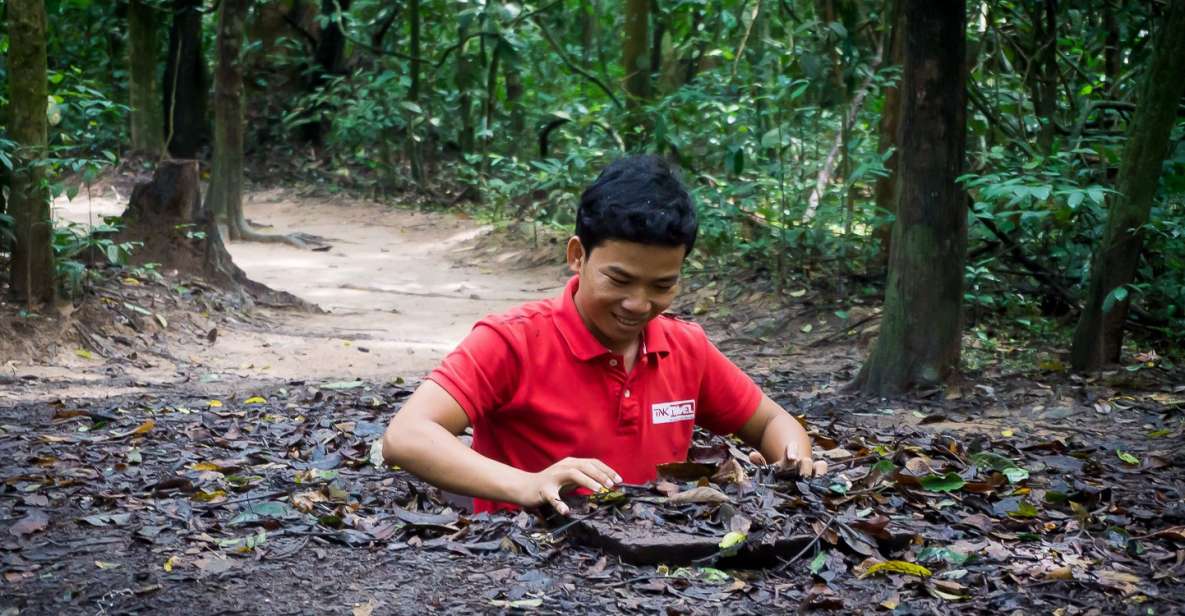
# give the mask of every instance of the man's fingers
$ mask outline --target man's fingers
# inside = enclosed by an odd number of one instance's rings
[[[619,484],[623,482],[623,480],[619,474],[606,464],[597,459],[593,459],[592,461],[595,467],[603,473],[607,479],[611,481],[611,484]],[[607,486],[612,488],[612,485]]]
[[[758,451],[754,451],[749,454],[749,459],[752,464],[759,466],[763,466],[768,464],[768,463],[762,454]]]
[[[570,485],[573,484],[587,489],[595,493],[600,491],[604,486],[595,479],[579,469],[571,469],[565,478],[565,483]]]
[[[560,497],[558,491],[558,486],[550,486],[542,490],[542,494],[548,505],[552,507],[558,514],[566,516],[570,511],[568,506]]]
[[[828,469],[828,465],[826,461],[822,460],[813,462],[814,470],[814,476],[818,477],[826,474]]]
[[[579,470],[593,479],[606,489],[611,489],[615,483],[614,478],[616,474],[610,470],[604,464],[594,460],[590,460],[581,465]]]
[[[798,460],[798,466],[799,474],[803,477],[811,477],[813,472],[813,465],[811,460],[808,456]]]

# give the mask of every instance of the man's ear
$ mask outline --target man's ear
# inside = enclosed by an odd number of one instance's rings
[[[587,256],[582,244],[577,236],[573,236],[568,240],[567,247],[567,259],[570,270],[573,274],[579,274],[585,262]]]

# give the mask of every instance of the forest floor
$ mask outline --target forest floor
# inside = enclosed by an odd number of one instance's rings
[[[126,271],[100,281],[93,303],[62,319],[54,342],[7,363],[0,385],[0,459],[5,460],[0,497],[0,615],[23,613],[414,613],[442,611],[753,613],[817,610],[850,613],[1179,613],[1185,609],[1185,422],[1185,377],[1150,354],[1132,365],[1084,378],[1066,374],[1058,350],[1039,340],[966,342],[971,370],[961,384],[890,402],[842,391],[859,366],[879,311],[874,302],[846,301],[843,318],[835,314],[836,285],[807,280],[776,293],[757,277],[699,274],[691,278],[675,311],[703,323],[715,341],[783,405],[802,416],[833,471],[825,478],[799,482],[750,466],[733,444],[701,435],[690,462],[662,468],[663,481],[582,505],[573,523],[535,514],[472,516],[409,474],[376,466],[374,445],[387,420],[423,376],[483,314],[557,292],[565,278],[558,244],[484,230],[471,220],[398,210],[288,189],[254,190],[246,206],[252,221],[323,237],[329,251],[303,251],[281,245],[231,244],[231,254],[250,277],[321,305],[322,313],[239,307],[199,282]],[[85,219],[124,200],[114,195],[63,210],[63,218]]]

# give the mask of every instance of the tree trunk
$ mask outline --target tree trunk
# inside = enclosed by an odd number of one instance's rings
[[[1031,13],[1034,34],[1033,55],[1034,66],[1029,67],[1034,110],[1040,124],[1037,139],[1039,151],[1042,155],[1048,154],[1051,148],[1056,126],[1058,76],[1057,57],[1057,23],[1056,18],[1057,0],[1043,0],[1042,4],[1035,7]]]
[[[884,89],[883,105],[878,127],[878,153],[883,157],[887,151],[894,150],[884,162],[888,175],[876,179],[874,194],[877,214],[884,216],[895,216],[896,212],[895,198],[898,176],[897,134],[900,117],[900,80]],[[904,62],[904,23],[903,0],[891,0],[892,8],[890,29],[885,52],[891,66],[900,68]],[[887,264],[890,251],[893,222],[887,222],[878,226],[874,231],[874,237],[880,242],[876,262],[882,266]]]
[[[412,58],[410,62],[411,72],[411,83],[408,95],[410,101],[417,104],[420,97],[421,79],[421,69],[419,59],[421,51],[421,5],[420,0],[410,0],[408,4],[409,54]],[[412,178],[418,185],[422,185],[425,179],[422,156],[421,143],[416,134],[416,126],[423,118],[411,117],[408,123],[406,137],[406,150],[411,169]]]
[[[43,0],[12,0],[8,6],[9,57],[8,62],[9,111],[10,115],[9,135],[14,145],[9,211],[14,221],[14,241],[10,264],[10,282],[13,293],[31,309],[41,304],[52,306],[55,297],[54,266],[52,251],[52,223],[50,211],[50,196],[45,181],[45,167],[35,162],[47,158],[47,120],[46,116],[47,84],[46,15]]]
[[[242,240],[242,228],[238,221],[242,218],[242,184],[244,155],[243,118],[243,77],[240,57],[248,0],[220,0],[217,36],[217,61],[214,78],[214,147],[211,178],[206,197],[206,207],[216,219],[227,223],[229,239]]]
[[[1106,93],[1109,98],[1115,98],[1117,93],[1117,85],[1120,73],[1121,54],[1119,28],[1115,15],[1115,9],[1114,5],[1117,0],[1103,0],[1102,13],[1102,24],[1105,32],[1104,47],[1104,72],[1106,83]]]
[[[956,180],[962,170],[966,134],[965,113],[965,3],[905,0],[905,55],[901,127],[898,134],[900,175],[897,202],[898,218],[894,226],[884,309],[879,337],[855,384],[866,392],[881,395],[896,395],[918,385],[938,385],[957,372],[960,356],[961,308],[967,230],[964,193]]]
[[[337,14],[338,6],[342,12],[349,11],[352,0],[321,0],[321,14],[329,23],[322,29],[314,51],[314,63],[306,89],[309,94],[324,86],[334,76],[344,73],[345,47],[345,37],[339,25]],[[324,117],[324,106],[319,104],[309,111],[308,121],[303,125],[302,136],[306,141],[315,145],[321,145],[329,128],[329,121]]]
[[[173,20],[170,36],[169,52],[166,62],[163,98],[164,132],[169,153],[176,158],[194,158],[208,137],[207,126],[207,77],[201,39],[202,17],[202,0],[173,0]]]
[[[1117,181],[1118,194],[1111,199],[1107,227],[1093,260],[1085,307],[1075,330],[1070,362],[1075,370],[1094,370],[1119,359],[1123,338],[1123,327],[1131,298],[1119,290],[1133,281],[1143,241],[1142,227],[1148,222],[1152,203],[1156,195],[1163,162],[1168,152],[1169,137],[1175,121],[1176,107],[1185,91],[1185,0],[1172,0],[1159,28],[1160,34],[1141,88],[1138,104],[1130,127]]]
[[[217,36],[217,64],[215,74],[215,96],[214,100],[215,138],[211,177],[203,209],[218,222],[225,223],[229,240],[239,240],[286,243],[304,249],[306,244],[294,236],[265,234],[252,229],[245,219],[243,208],[244,131],[244,108],[242,52],[246,18],[250,0],[220,0]]]
[[[161,103],[156,78],[156,71],[159,50],[158,33],[158,16],[155,9],[142,0],[130,0],[128,7],[128,45],[131,143],[133,150],[155,157],[161,153],[163,144]]]
[[[471,57],[466,53],[467,41],[470,19],[466,16],[461,18],[458,27],[458,35],[459,41],[465,41],[457,51],[456,59],[457,63],[455,85],[459,94],[458,100],[461,126],[459,138],[459,145],[462,154],[469,154],[473,152],[474,146],[473,106],[471,94],[475,79],[474,64]]]
[[[649,0],[627,0],[623,37],[623,66],[625,73],[625,89],[627,93],[627,106],[629,110],[626,132],[626,139],[633,150],[643,142],[645,127],[640,107],[650,97],[650,77],[649,56],[647,52],[649,42],[648,29],[650,6]]]
[[[521,73],[522,67],[517,53],[509,48],[502,63],[506,90],[506,103],[510,116],[511,142],[517,145],[525,129],[525,110],[522,103],[522,97],[524,93],[524,87]]]
[[[651,41],[649,47],[649,56],[648,67],[650,74],[649,82],[652,90],[660,78],[662,67],[662,42],[666,27],[658,0],[650,0],[650,25]]]
[[[486,80],[483,104],[483,112],[481,130],[484,135],[482,139],[482,152],[489,150],[494,112],[496,108],[498,74],[499,66],[502,56],[504,43],[499,39],[490,50],[488,63],[486,67]],[[483,164],[489,164],[487,159]]]

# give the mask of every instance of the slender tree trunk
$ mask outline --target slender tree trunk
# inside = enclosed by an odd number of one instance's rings
[[[905,20],[905,55],[899,158],[898,219],[894,226],[884,310],[879,337],[855,384],[870,394],[894,395],[919,385],[938,385],[957,372],[960,355],[961,309],[966,241],[965,195],[956,180],[962,170],[965,144],[966,12],[963,1],[904,0]]]
[[[512,50],[508,50],[502,64],[503,68],[506,92],[506,103],[510,116],[510,126],[512,143],[517,144],[525,129],[526,119],[525,110],[522,103],[524,88],[521,71],[522,67],[517,53]]]
[[[894,150],[884,162],[888,174],[884,177],[877,178],[874,189],[875,202],[878,215],[896,216],[895,198],[898,176],[897,134],[900,117],[900,93],[899,80],[885,88],[881,115],[878,127],[878,153],[883,157],[887,151]],[[892,5],[890,30],[885,52],[891,66],[900,68],[904,61],[904,25],[903,0],[890,0]],[[876,261],[881,265],[887,264],[890,250],[893,224],[889,222],[878,226],[874,231],[874,237],[879,241],[879,249]]]
[[[214,79],[214,150],[211,179],[207,193],[206,208],[220,221],[226,221],[230,240],[242,240],[242,226],[238,223],[242,216],[242,184],[244,159],[243,116],[243,76],[240,58],[248,0],[220,0],[217,37],[217,62]]]
[[[472,58],[466,53],[467,41],[456,52],[457,56],[456,81],[455,85],[459,93],[458,100],[461,124],[461,128],[458,141],[462,154],[472,153],[474,148],[473,104],[471,93],[474,83],[475,74]],[[459,41],[465,41],[469,34],[469,17],[462,17],[458,29],[458,35]]]
[[[194,158],[208,137],[207,94],[207,78],[201,40],[202,14],[202,0],[173,0],[173,18],[164,84],[163,101],[164,131],[169,153],[176,158]]]
[[[329,82],[331,78],[344,72],[345,51],[345,36],[341,29],[337,18],[338,8],[343,12],[349,10],[352,0],[321,0],[321,15],[329,22],[322,29],[314,51],[313,67],[306,89],[308,93],[314,92]],[[318,105],[309,111],[309,121],[303,125],[302,136],[308,142],[318,146],[322,144],[330,125],[328,119],[324,117],[325,109],[323,105]]]
[[[47,85],[46,15],[43,0],[11,0],[7,8],[9,43],[8,75],[10,124],[9,134],[15,146],[9,208],[14,221],[15,240],[10,261],[10,282],[13,293],[31,309],[43,305],[52,306],[55,297],[54,266],[52,251],[52,223],[50,213],[50,197],[45,177],[45,169],[39,162],[47,157],[47,121],[46,117]]]
[[[1106,92],[1109,97],[1114,97],[1116,93],[1116,87],[1120,72],[1120,44],[1119,27],[1115,17],[1115,2],[1120,0],[1103,0],[1102,7],[1102,21],[1105,32],[1104,47],[1104,73],[1106,81]]]
[[[420,97],[421,81],[421,69],[419,59],[421,51],[421,5],[420,0],[410,0],[408,5],[409,54],[413,58],[410,62],[411,72],[411,84],[409,89],[408,98],[412,103],[418,103]],[[422,156],[421,142],[416,133],[416,126],[423,118],[412,117],[408,123],[406,139],[406,148],[413,179],[417,184],[422,184],[425,178]]]
[[[649,42],[648,27],[650,8],[649,0],[627,0],[625,10],[625,20],[622,49],[623,66],[625,73],[625,89],[627,93],[627,106],[629,110],[629,118],[626,133],[626,140],[632,149],[638,147],[644,140],[645,127],[640,108],[650,95],[650,70],[647,50]]]
[[[1134,280],[1143,241],[1142,227],[1148,222],[1175,119],[1177,105],[1185,92],[1185,9],[1185,0],[1171,0],[1166,14],[1161,21],[1159,36],[1140,93],[1121,163],[1117,184],[1118,194],[1111,199],[1107,227],[1093,260],[1085,307],[1075,330],[1071,355],[1072,367],[1077,370],[1094,370],[1119,359],[1123,340],[1123,328],[1131,298],[1118,290]]]
[[[496,107],[498,74],[502,53],[503,42],[499,40],[490,51],[486,77],[483,112],[482,127],[483,132],[486,136],[482,140],[482,151],[488,151],[490,142],[489,134],[492,129],[493,118]]]
[[[1037,137],[1039,150],[1043,155],[1049,153],[1055,132],[1055,123],[1057,107],[1058,72],[1057,61],[1057,23],[1056,18],[1057,0],[1043,0],[1042,4],[1034,8],[1031,14],[1034,31],[1034,56],[1032,60],[1035,64],[1030,70],[1034,109],[1040,124]]]
[[[131,114],[130,122],[132,149],[156,158],[161,153],[163,144],[161,102],[156,79],[159,45],[157,11],[143,0],[130,0],[128,7],[128,38],[129,82]]]
[[[653,91],[661,76],[662,66],[662,42],[666,27],[666,23],[663,17],[659,0],[650,0],[650,21],[651,41],[649,47],[650,55],[648,65],[650,73],[649,82]]]

